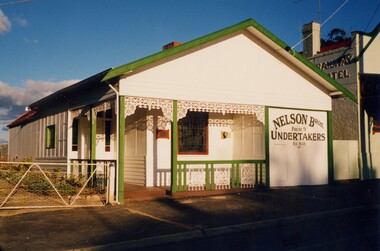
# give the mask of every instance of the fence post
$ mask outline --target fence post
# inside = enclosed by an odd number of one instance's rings
[[[108,173],[108,193],[107,198],[108,196],[108,202],[113,203],[115,202],[115,190],[116,186],[115,179],[115,165],[112,163],[109,164]]]

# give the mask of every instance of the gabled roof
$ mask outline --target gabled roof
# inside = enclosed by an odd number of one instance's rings
[[[79,95],[80,92],[84,92],[90,88],[96,88],[96,84],[99,84],[100,82],[108,72],[110,69],[101,72],[81,81],[62,89],[55,92],[31,104],[27,107],[27,111],[19,117],[10,123],[7,127],[10,128],[21,125],[25,124],[36,119],[40,116],[41,111],[52,108],[53,107],[62,100],[67,100],[67,97],[74,95]]]
[[[33,103],[28,106],[30,110],[35,110],[39,107],[43,105],[52,101],[62,99],[66,99],[67,96],[78,94],[77,92],[80,90],[86,90],[86,88],[92,88],[96,87],[96,84],[100,82],[106,75],[110,69],[106,69],[108,70],[103,71],[83,80],[74,84],[59,90]]]
[[[14,126],[20,125],[29,121],[33,118],[34,115],[36,115],[37,111],[26,111],[26,112],[16,119],[10,123],[7,127],[9,128],[16,127]]]
[[[273,49],[273,53],[278,53],[314,79],[333,96],[337,92],[342,93],[353,101],[357,102],[355,95],[353,94],[308,60],[294,50],[284,42],[272,33],[251,18],[242,22],[218,31],[169,49],[135,61],[117,67],[110,70],[102,80],[102,82],[122,77],[122,75],[135,70],[158,62],[171,56],[188,51],[194,48],[234,33],[245,30],[252,34]]]

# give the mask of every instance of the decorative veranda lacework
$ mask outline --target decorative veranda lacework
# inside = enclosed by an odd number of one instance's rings
[[[222,113],[223,115],[227,113],[236,114],[252,114],[260,121],[264,121],[264,107],[256,105],[236,104],[229,104],[206,102],[187,101],[181,100],[178,103],[178,120],[185,117],[188,111]],[[161,109],[164,115],[158,117],[158,129],[165,129],[168,122],[172,121],[173,115],[173,101],[165,99],[158,99],[139,97],[126,97],[125,102],[125,117],[135,113],[137,107],[142,108],[147,108],[148,110],[155,109]],[[209,119],[209,125],[218,126],[228,126],[232,127],[233,123],[233,119]],[[152,128],[149,125],[148,128]]]
[[[214,166],[215,174],[215,189],[227,189],[231,188],[231,165],[229,164],[220,164],[222,165],[218,165]]]
[[[173,116],[173,109],[172,100],[161,99],[157,99],[138,97],[126,97],[125,102],[125,116],[128,116],[134,114],[137,107],[142,108],[147,108],[148,110],[155,109],[161,109],[165,118],[169,119],[169,121],[171,121]]]
[[[187,101],[180,100],[178,103],[178,119],[186,117],[187,111],[203,112],[207,112],[222,113],[224,116],[226,113],[237,114],[256,114],[258,120],[264,121],[264,106],[253,105],[241,104],[229,104],[219,103],[205,102]]]
[[[92,108],[96,113],[99,112],[103,111],[104,112],[107,110],[111,109],[114,104],[114,102],[112,101],[106,101],[99,104],[98,104]],[[81,108],[73,110],[72,109],[71,114],[72,118],[75,118],[83,114],[83,115],[87,115],[88,118],[88,120],[90,115],[89,110],[91,109],[88,109],[84,114],[82,113],[86,110],[84,108]]]
[[[187,189],[190,191],[204,190],[206,186],[206,170],[204,165],[189,165],[187,169],[186,179]],[[215,189],[227,189],[231,188],[231,164],[220,164],[214,166],[214,181]],[[183,175],[182,177],[178,177],[178,179],[183,179]],[[183,181],[180,182],[183,184]]]
[[[206,173],[204,167],[201,165],[193,165],[187,169],[186,181],[188,188],[188,190],[192,191],[203,190],[205,189],[205,181]]]
[[[240,164],[240,186],[243,188],[247,188],[254,187],[256,178],[256,171],[255,173],[256,168],[256,164],[254,163],[247,163],[243,164]]]
[[[192,164],[188,166],[186,172],[186,182],[188,191],[206,190],[206,170],[204,164]],[[253,188],[258,180],[260,175],[259,167],[257,163],[243,163],[239,165],[239,188]],[[214,174],[213,183],[214,189],[231,189],[231,164],[214,164]],[[184,177],[183,175],[177,178],[179,183],[184,184]],[[262,166],[263,171],[265,171],[265,163]],[[262,173],[263,178],[265,179],[265,173]],[[180,182],[179,179],[183,179]]]

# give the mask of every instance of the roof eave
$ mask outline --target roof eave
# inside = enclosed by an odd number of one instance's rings
[[[150,64],[185,51],[214,40],[244,29],[248,31],[259,39],[273,48],[273,50],[280,54],[312,77],[331,93],[332,92],[340,91],[346,96],[357,104],[357,100],[354,94],[353,94],[321,70],[308,60],[291,48],[287,44],[251,18],[240,23],[202,37],[164,51],[162,51],[152,55],[112,69],[106,75],[102,80],[102,82],[119,77],[138,68],[149,65]]]

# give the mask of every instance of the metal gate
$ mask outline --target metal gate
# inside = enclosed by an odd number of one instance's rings
[[[35,208],[63,207],[98,206],[106,205],[114,193],[113,184],[115,163],[111,161],[106,161],[86,162],[85,161],[70,164],[70,169],[67,164],[57,163],[10,162],[0,162],[0,209]],[[75,168],[82,171],[73,173],[71,165],[75,165]]]

